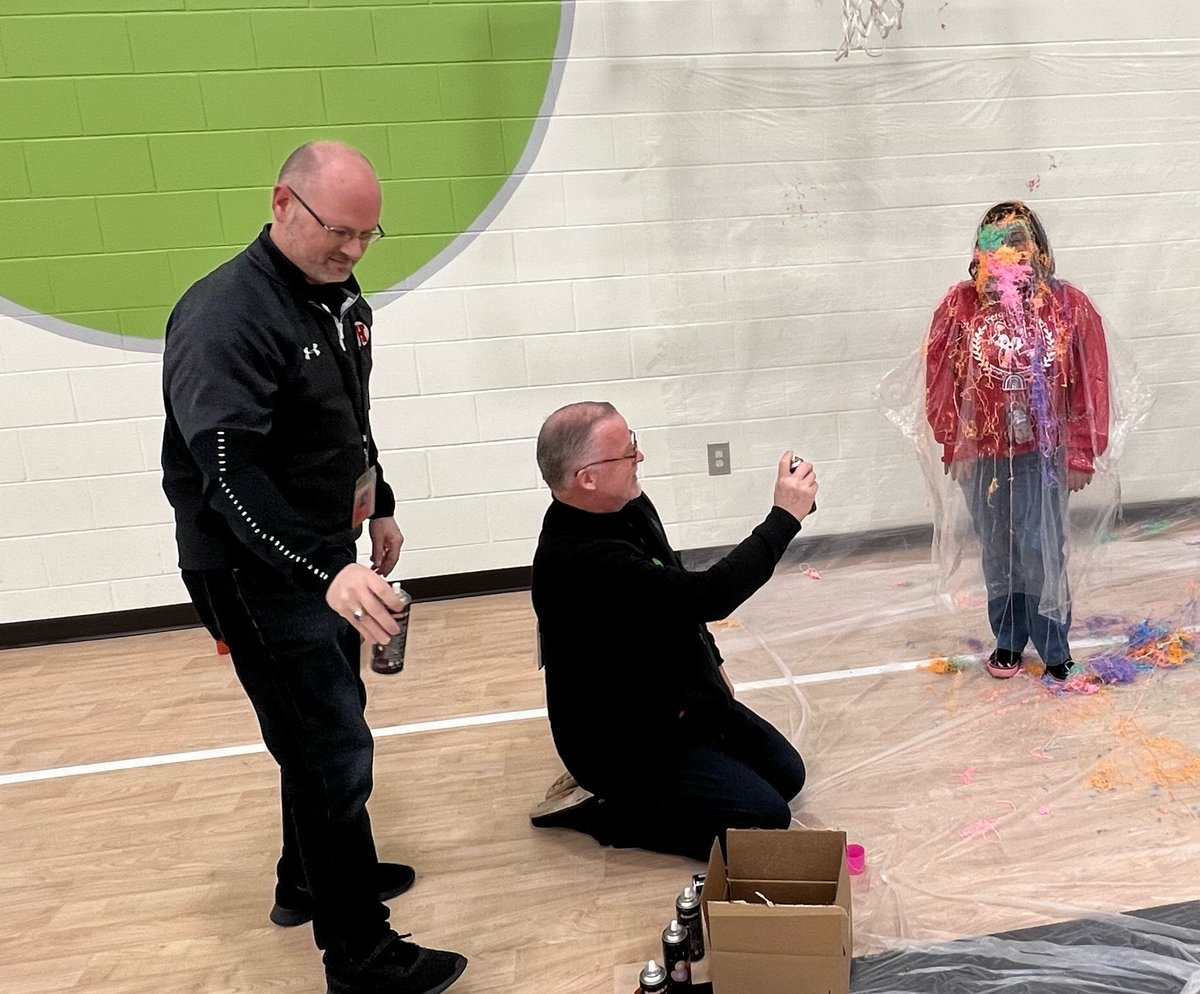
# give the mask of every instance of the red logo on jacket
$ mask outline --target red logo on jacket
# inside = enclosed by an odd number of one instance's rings
[[[370,341],[370,329],[366,324],[360,321],[355,321],[355,328],[358,341],[361,346],[365,346]]]

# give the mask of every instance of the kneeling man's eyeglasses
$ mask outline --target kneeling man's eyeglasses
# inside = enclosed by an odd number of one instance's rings
[[[593,461],[583,465],[576,470],[576,473],[591,466],[607,463],[618,462],[629,460],[635,460],[640,452],[638,445],[636,433],[631,430],[630,435],[630,445],[633,451],[619,457],[614,457]]]

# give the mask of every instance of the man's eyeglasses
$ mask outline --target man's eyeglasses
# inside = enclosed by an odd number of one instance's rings
[[[369,232],[358,232],[347,228],[331,226],[325,223],[294,189],[289,186],[287,188],[292,195],[319,225],[342,242],[356,240],[366,247],[384,237],[385,233],[380,224]]]
[[[591,466],[615,462],[620,462],[628,460],[636,460],[640,452],[638,445],[636,432],[630,430],[630,444],[632,448],[632,452],[621,456],[592,461],[580,467],[575,471],[577,473]]]

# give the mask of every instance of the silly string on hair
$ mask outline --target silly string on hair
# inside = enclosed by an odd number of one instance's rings
[[[987,381],[1002,375],[1002,389],[1012,397],[1006,406],[1006,430],[1009,443],[1025,444],[1036,439],[1043,483],[1049,486],[1058,482],[1053,457],[1058,444],[1058,427],[1047,373],[1063,353],[1065,343],[1054,340],[1054,333],[1040,315],[1053,296],[1045,275],[1050,271],[1050,261],[1039,248],[1026,220],[1014,211],[980,228],[974,253],[976,290],[982,302],[997,301],[1008,329],[996,335],[998,369],[987,360],[977,346],[973,351]],[[1000,424],[989,424],[984,427],[999,439]],[[1022,396],[1028,389],[1028,408]],[[1028,381],[1023,374],[1027,362]],[[1052,322],[1062,330],[1063,323]]]

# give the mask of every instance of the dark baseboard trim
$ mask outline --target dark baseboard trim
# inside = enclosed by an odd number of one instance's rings
[[[188,603],[51,619],[31,620],[0,625],[0,650],[15,648],[111,638],[196,627],[201,623],[193,606]]]
[[[528,590],[531,583],[531,566],[520,566],[457,574],[410,579],[405,581],[405,589],[411,593],[415,601],[432,601]]]
[[[116,637],[196,627],[201,623],[191,604],[178,604],[88,615],[0,624],[0,650]],[[785,553],[784,561],[799,562],[868,551],[929,548],[933,527],[926,524],[837,535],[806,537],[802,532]],[[412,579],[405,582],[415,601],[432,601],[526,590],[530,587],[531,566],[522,566]],[[1200,517],[1200,498],[1184,498],[1124,505],[1120,518],[1127,524]],[[733,546],[728,545],[683,551],[682,556],[689,569],[704,569],[724,556]]]
[[[0,624],[0,650],[111,638],[199,627],[201,622],[193,606],[186,603],[69,617]],[[523,566],[405,580],[405,587],[416,601],[433,601],[516,591],[529,590],[531,566]]]

